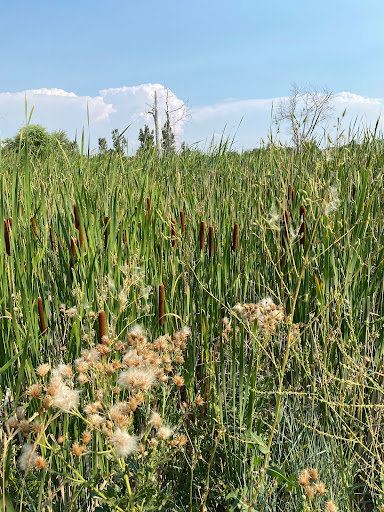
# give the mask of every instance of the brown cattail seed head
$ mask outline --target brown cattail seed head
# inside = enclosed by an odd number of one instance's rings
[[[292,208],[294,199],[294,190],[291,184],[289,184],[288,187],[288,200],[289,208]]]
[[[164,325],[164,319],[165,321],[164,315],[164,311],[165,293],[165,289],[163,284],[160,284],[159,287],[159,325],[162,326]]]
[[[36,240],[38,237],[38,233],[36,224],[35,220],[36,219],[32,216],[30,220],[31,222],[32,227]]]
[[[47,329],[46,326],[45,322],[44,315],[43,305],[41,297],[38,297],[38,308],[39,318],[40,330],[41,334],[45,334]]]
[[[103,337],[107,336],[106,335],[106,316],[104,311],[103,310],[99,312],[99,343],[102,344],[103,342]]]
[[[4,235],[6,248],[6,252],[9,257],[11,253],[10,246],[10,237],[8,225],[8,221],[6,220],[4,220]]]
[[[57,252],[57,247],[55,238],[55,234],[53,229],[54,228],[50,227],[50,237],[51,247],[53,252]]]
[[[208,234],[209,244],[209,257],[213,257],[214,255],[214,229],[212,225],[211,227],[210,225]]]
[[[205,235],[205,223],[203,220],[200,225],[199,241],[200,247],[200,251],[203,251],[204,247]]]
[[[176,221],[174,220],[172,220],[171,227],[171,245],[173,248],[176,244]]]
[[[238,244],[239,229],[239,225],[236,223],[234,226],[233,234],[232,251],[235,252],[236,252]]]

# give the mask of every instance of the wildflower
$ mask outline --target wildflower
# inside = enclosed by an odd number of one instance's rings
[[[173,380],[176,386],[180,387],[184,386],[184,381],[183,377],[179,376],[180,375],[175,375],[173,378]]]
[[[25,418],[25,410],[23,406],[18,406],[16,410],[16,416],[19,421],[24,420]]]
[[[155,383],[156,377],[154,373],[150,369],[143,370],[135,368],[131,368],[126,371],[121,373],[118,378],[118,384],[120,387],[137,389],[138,388],[143,391],[147,390]]]
[[[46,467],[47,463],[46,459],[40,456],[37,456],[35,460],[35,465],[36,469],[40,471]]]
[[[72,447],[71,448],[72,455],[77,456],[81,456],[85,449],[86,448],[82,445],[77,444],[79,443],[73,443]]]
[[[6,424],[10,429],[14,429],[18,427],[18,419],[16,415],[13,415],[15,416],[11,416],[6,422]]]
[[[71,308],[70,308],[67,310],[65,310],[65,315],[69,318],[75,318],[77,315],[77,307],[75,306]]]
[[[36,373],[42,378],[44,378],[46,376],[50,369],[50,365],[48,363],[44,363],[44,364],[39,365],[37,369],[36,368]]]
[[[20,430],[23,434],[26,434],[30,432],[30,426],[28,421],[26,420],[21,420],[18,426]]]
[[[86,373],[89,367],[89,362],[85,361],[83,358],[79,358],[75,360],[75,364],[76,370],[78,373]]]
[[[179,447],[183,447],[187,442],[187,437],[183,434],[181,434],[178,440],[178,445]]]
[[[157,446],[158,442],[156,439],[157,438],[151,438],[149,441],[150,446],[153,448],[155,448]]]
[[[195,402],[197,406],[200,406],[204,404],[204,401],[200,394],[199,393],[196,397]]]
[[[85,446],[88,445],[91,440],[92,436],[91,432],[88,430],[84,430],[81,437],[83,443]]]
[[[30,424],[30,428],[31,432],[35,434],[39,434],[42,431],[43,427],[42,423],[39,421],[37,420]]]
[[[27,471],[30,466],[33,467],[35,466],[37,456],[34,445],[26,443],[25,443],[22,448],[21,450],[21,454],[18,461],[19,468],[23,471]]]
[[[313,482],[317,480],[318,478],[318,470],[315,468],[311,468],[309,472],[310,478],[311,481]]]
[[[316,491],[319,496],[323,495],[327,492],[325,486],[323,482],[319,482],[316,486]]]
[[[59,445],[63,444],[64,440],[65,440],[64,435],[63,437],[62,435],[58,437],[57,442]]]
[[[111,437],[110,442],[113,447],[115,454],[119,457],[126,457],[137,451],[138,447],[138,441],[136,436],[132,436],[119,428],[117,428]]]
[[[94,428],[98,429],[104,420],[104,418],[98,414],[92,414],[87,418],[89,422]]]
[[[157,435],[160,439],[164,441],[168,439],[173,433],[173,429],[166,425],[164,425],[158,429]]]
[[[303,470],[302,470],[299,476],[299,480],[298,482],[300,486],[305,487],[309,486],[310,477],[309,472],[305,469]]]
[[[53,402],[52,397],[48,395],[43,400],[43,406],[45,410],[47,410],[51,407]]]
[[[138,405],[136,399],[133,397],[132,397],[129,402],[129,406],[131,411],[134,412],[137,408]]]
[[[162,419],[159,413],[155,412],[152,412],[149,422],[149,425],[159,428],[162,424]]]
[[[59,388],[57,389],[52,397],[52,405],[57,408],[61,410],[68,411],[77,408],[79,401],[79,391],[71,389],[64,384]]]
[[[337,210],[340,202],[340,200],[338,196],[338,192],[336,187],[331,187],[329,193],[329,201],[325,204],[324,213],[326,216],[330,216],[329,215]]]
[[[338,512],[338,508],[334,502],[332,501],[328,501],[326,505],[325,511],[328,512]]]
[[[58,370],[61,376],[62,375],[64,377],[72,377],[73,374],[71,366],[69,365],[60,364],[58,367]]]
[[[305,489],[306,494],[310,501],[314,498],[314,488],[310,486],[306,486]]]

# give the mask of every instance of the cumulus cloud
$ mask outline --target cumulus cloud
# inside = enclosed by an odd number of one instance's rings
[[[28,111],[35,105],[31,123],[43,124],[49,131],[60,129],[66,130],[70,138],[74,139],[76,133],[79,141],[83,127],[85,131],[86,141],[90,140],[90,149],[96,149],[98,137],[106,137],[111,142],[111,130],[117,128],[120,132],[130,125],[127,133],[130,152],[138,148],[138,132],[146,123],[153,129],[153,117],[149,112],[153,106],[154,92],[157,91],[161,125],[166,121],[165,111],[167,100],[171,113],[171,121],[178,142],[185,141],[189,144],[199,143],[206,148],[212,140],[218,141],[222,136],[229,138],[237,149],[257,147],[262,139],[266,141],[271,130],[276,135],[276,128],[273,122],[273,107],[283,98],[253,99],[240,100],[233,98],[211,105],[196,106],[190,110],[188,118],[183,100],[160,84],[140,84],[142,85],[103,89],[95,96],[78,95],[73,92],[60,89],[41,89],[10,93],[0,93],[0,134],[2,139],[13,135],[25,122],[25,97],[28,103]],[[342,92],[335,95],[334,103],[335,107],[334,118],[341,117],[346,108],[347,113],[343,120],[344,128],[357,117],[364,125],[371,126],[375,124],[383,109],[384,99],[364,97],[350,92]],[[288,134],[282,129],[278,136],[283,142],[289,140]],[[332,131],[335,121],[328,127]]]

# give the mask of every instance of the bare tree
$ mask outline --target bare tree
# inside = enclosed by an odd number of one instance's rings
[[[158,104],[157,91],[155,91],[154,96],[154,104],[152,109],[148,113],[152,114],[153,118],[154,118],[155,128],[155,138],[156,146],[159,156],[162,156],[161,132],[161,130],[159,117]]]
[[[277,107],[276,121],[288,124],[294,147],[298,152],[302,147],[303,143],[308,142],[314,139],[315,130],[322,123],[330,118],[334,109],[333,104],[333,93],[326,88],[320,90],[312,86],[300,87],[294,83],[289,97],[280,101]]]

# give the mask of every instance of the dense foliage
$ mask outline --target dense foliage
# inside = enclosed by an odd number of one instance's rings
[[[132,159],[113,154],[86,157],[57,150],[43,158],[26,149],[3,152],[1,158],[0,227],[0,365],[2,400],[2,427],[1,499],[6,510],[83,510],[324,511],[379,510],[384,501],[383,414],[383,256],[383,153],[375,140],[324,151],[309,146],[299,154],[276,146],[238,154],[220,146],[207,155],[190,149],[158,159],[155,152],[142,152]]]

